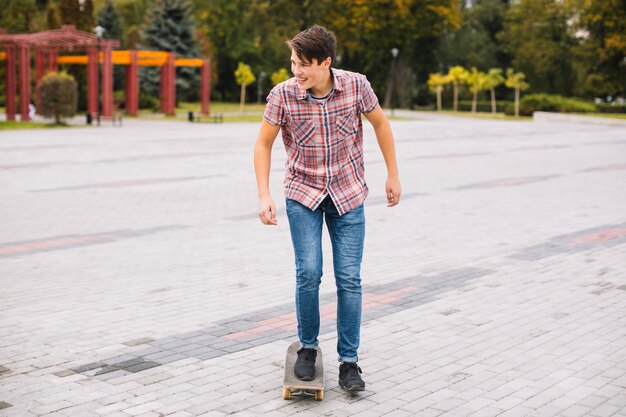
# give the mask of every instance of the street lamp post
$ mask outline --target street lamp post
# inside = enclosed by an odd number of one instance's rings
[[[97,52],[96,59],[97,63],[96,70],[97,95],[97,125],[100,126],[101,113],[100,92],[100,79],[99,81],[100,75],[100,43],[104,33],[106,29],[98,25],[93,31],[95,32],[97,40]]]
[[[389,101],[391,108],[391,115],[394,116],[395,102],[393,93],[396,93],[396,82],[397,84],[396,75],[396,64],[397,58],[399,54],[399,48],[392,48],[390,52],[392,56],[392,62],[390,70],[390,79],[388,91],[388,95]]]
[[[263,80],[267,74],[266,73],[265,71],[261,71],[261,72],[259,75],[258,85],[257,90],[257,103],[261,104],[262,92],[262,84]]]

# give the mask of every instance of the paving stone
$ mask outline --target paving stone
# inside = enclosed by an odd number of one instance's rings
[[[126,345],[129,346],[135,346],[145,344],[147,344],[153,341],[153,339],[148,337],[144,337],[146,338],[142,338],[131,340],[123,343]]]
[[[279,217],[279,227],[266,229],[256,219],[256,191],[250,154],[258,124],[206,125],[132,119],[120,127],[12,131],[0,134],[0,171],[8,180],[2,190],[1,215],[13,221],[0,223],[0,284],[3,289],[0,354],[3,401],[13,405],[1,411],[9,416],[89,416],[100,410],[109,416],[192,415],[368,415],[577,416],[623,415],[626,366],[623,263],[626,237],[623,152],[626,146],[624,127],[468,119],[396,111],[409,119],[392,121],[404,189],[401,205],[387,209],[383,187],[387,174],[370,125],[364,122],[366,165],[370,194],[366,202],[368,227],[362,272],[364,299],[379,301],[364,304],[360,357],[368,389],[353,398],[337,387],[335,291],[329,241],[324,237],[325,268],[319,303],[329,309],[321,326],[320,340],[326,359],[327,389],[324,402],[281,400],[284,352],[296,334],[293,293],[293,254],[281,189],[284,157],[278,140],[273,156],[271,186]]]

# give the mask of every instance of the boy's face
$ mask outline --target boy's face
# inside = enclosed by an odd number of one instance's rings
[[[310,61],[304,61],[298,57],[296,52],[292,49],[291,60],[291,70],[295,77],[299,89],[303,90],[307,90],[313,87],[318,86],[326,81],[331,63],[331,58],[329,57],[320,63],[318,63],[317,59],[313,59]]]

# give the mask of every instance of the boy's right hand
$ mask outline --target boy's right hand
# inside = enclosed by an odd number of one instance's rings
[[[266,225],[277,225],[276,212],[275,204],[271,197],[266,197],[260,198],[259,203],[259,217],[262,223]]]

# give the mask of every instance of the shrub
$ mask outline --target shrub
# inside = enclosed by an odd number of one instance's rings
[[[154,112],[158,112],[160,108],[160,103],[159,99],[148,94],[140,92],[139,99],[139,108],[152,110]],[[114,104],[116,108],[121,110],[126,108],[126,92],[123,90],[119,90],[114,92]]]
[[[510,105],[514,112],[514,102],[512,101],[499,100],[496,104],[496,112],[505,112]],[[486,112],[491,113],[492,110],[490,101],[477,101],[477,112]],[[471,111],[472,102],[468,100],[459,100],[458,105],[458,111]],[[443,107],[444,109],[451,110],[452,108],[452,103],[447,103]]]
[[[541,94],[531,94],[523,97],[520,102],[520,114],[530,116],[536,111],[575,113],[580,113],[595,112],[596,108],[595,104],[578,99],[570,98],[565,98],[559,95]],[[514,114],[514,106],[508,105],[505,111],[506,114]]]
[[[605,113],[620,113],[625,114],[626,112],[626,105],[615,104],[609,103],[601,103],[596,105],[597,109],[598,112]]]
[[[47,118],[54,118],[56,123],[61,124],[61,118],[72,117],[76,114],[77,106],[77,85],[74,77],[65,73],[60,73],[52,72],[43,77],[38,86],[39,97],[39,101],[38,105],[40,113]]]
[[[139,98],[139,107],[143,109],[149,109],[157,113],[160,109],[160,100],[156,97],[153,96],[146,93],[140,93]]]

